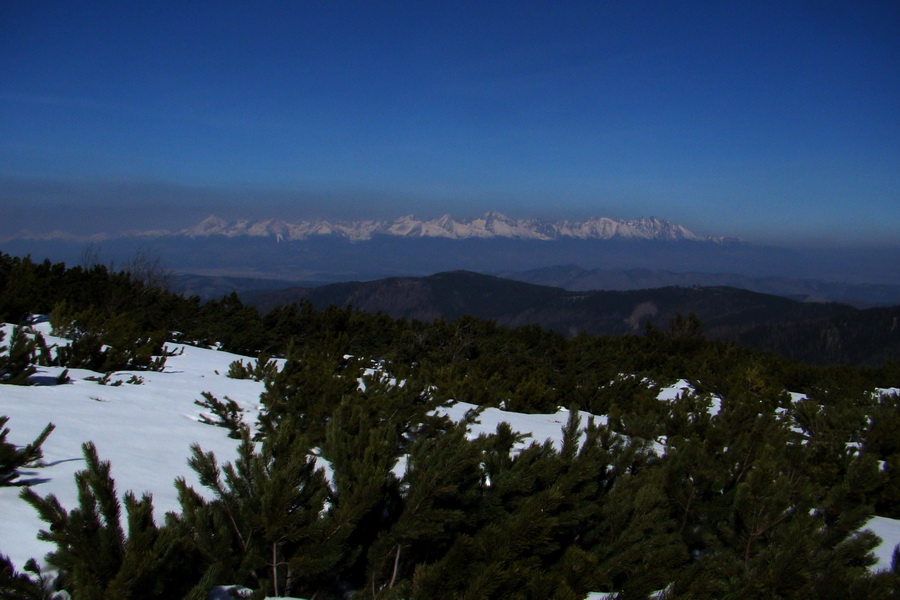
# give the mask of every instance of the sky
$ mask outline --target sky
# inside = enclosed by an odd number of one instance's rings
[[[900,2],[712,2],[700,1],[558,2],[372,2],[328,1],[184,3],[167,1],[71,2],[0,2],[0,234],[47,229],[112,231],[118,228],[188,226],[213,213],[228,218],[391,218],[411,213],[426,219],[448,213],[461,220],[493,209],[517,218],[662,217],[702,234],[735,236],[758,242],[829,244],[898,244],[900,227]]]

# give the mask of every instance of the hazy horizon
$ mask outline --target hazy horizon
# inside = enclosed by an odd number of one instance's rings
[[[758,244],[849,246],[897,244],[900,227],[900,8],[896,2],[737,5],[718,2],[551,3],[547,2],[369,3],[223,2],[209,9],[141,0],[127,3],[70,4],[6,3],[0,6],[0,73],[0,234],[51,229],[86,232],[185,227],[213,213],[228,218],[393,218],[401,215],[470,217],[492,210],[516,217],[559,219],[659,217],[702,235],[736,237]]]
[[[843,223],[844,230],[811,229],[799,220],[791,232],[778,234],[746,227],[719,228],[696,219],[675,219],[665,214],[631,214],[621,210],[574,210],[549,204],[542,209],[524,209],[512,201],[426,202],[419,198],[390,196],[379,192],[342,190],[322,191],[308,190],[302,191],[205,188],[159,183],[111,182],[7,181],[0,188],[0,195],[7,218],[0,222],[0,237],[14,237],[21,234],[49,234],[57,231],[80,236],[158,230],[175,231],[193,226],[212,215],[229,221],[278,219],[290,222],[320,219],[336,221],[392,220],[408,215],[430,220],[448,214],[460,221],[476,218],[488,212],[498,212],[512,218],[579,221],[604,217],[621,220],[633,220],[654,217],[683,226],[697,235],[729,238],[752,244],[804,248],[846,248],[900,246],[897,235],[858,235],[850,223]]]

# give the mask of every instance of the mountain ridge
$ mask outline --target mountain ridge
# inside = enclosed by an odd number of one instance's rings
[[[425,277],[393,277],[371,281],[335,283],[311,288],[298,287],[241,296],[263,312],[305,300],[320,310],[332,305],[426,322],[439,318],[451,320],[467,314],[511,327],[535,325],[570,336],[585,333],[589,335],[641,334],[649,325],[662,330],[681,315],[695,314],[709,339],[731,342],[758,350],[775,352],[792,359],[819,364],[879,364],[900,358],[900,306],[863,309],[833,302],[802,302],[785,297],[724,286],[702,287],[666,287],[653,289],[614,291],[573,291],[466,271],[448,271]]]
[[[584,269],[576,265],[559,265],[526,271],[478,272],[516,281],[560,288],[570,291],[621,291],[673,287],[730,287],[790,298],[802,302],[834,302],[862,309],[900,305],[900,285],[850,284],[812,279],[765,277],[755,278],[732,273],[675,272],[661,269]],[[197,295],[202,300],[220,299],[234,291],[241,295],[248,293],[253,294],[295,287],[315,287],[354,280],[350,278],[340,281],[267,278],[234,276],[225,271],[204,273],[174,273],[170,283],[170,290],[190,296]],[[366,279],[383,279],[389,276]]]
[[[505,278],[574,291],[608,290],[613,291],[638,290],[673,286],[686,287],[731,287],[786,297],[805,302],[834,302],[851,305],[857,308],[900,305],[900,285],[876,284],[853,284],[809,278],[796,278],[771,276],[757,277],[725,272],[703,272],[697,271],[677,272],[665,269],[638,268],[630,269],[606,269],[602,268],[586,269],[574,264],[569,264],[519,271],[503,271],[492,274]]]
[[[271,238],[281,241],[300,241],[322,236],[334,236],[356,242],[369,241],[378,236],[388,236],[404,238],[437,238],[457,240],[506,238],[519,240],[550,241],[564,239],[597,240],[626,240],[685,241],[722,243],[736,240],[732,238],[699,235],[681,225],[655,217],[648,217],[628,220],[605,217],[592,217],[585,220],[550,220],[535,218],[514,219],[493,211],[469,220],[456,220],[449,213],[433,219],[419,219],[410,214],[390,220],[334,220],[318,219],[290,222],[277,218],[254,221],[246,219],[229,220],[213,215],[192,226],[177,230],[132,230],[116,234],[98,234],[70,239],[101,240],[122,237],[159,237],[172,236],[198,238],[213,236]],[[61,239],[66,237],[66,233],[56,231],[46,234],[22,234],[30,239]]]

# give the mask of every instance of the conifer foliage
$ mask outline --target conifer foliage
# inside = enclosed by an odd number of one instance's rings
[[[35,341],[26,335],[22,327],[13,327],[9,346],[0,345],[0,383],[16,385],[27,385],[29,376],[33,374],[36,370],[33,364],[35,360]],[[0,344],[4,340],[5,332],[0,329]]]
[[[49,349],[40,337],[17,327],[0,359],[0,377],[11,383],[27,382],[35,361],[102,370],[160,368],[165,338],[241,351],[257,361],[232,363],[228,376],[264,381],[257,422],[245,424],[235,402],[205,392],[197,403],[211,412],[206,421],[227,427],[240,442],[237,460],[222,466],[212,453],[194,445],[189,461],[201,487],[176,480],[181,510],[155,523],[151,497],[120,493],[92,443],[84,444],[85,469],[77,474],[78,506],[69,508],[28,488],[21,493],[48,526],[39,535],[55,547],[45,560],[60,574],[55,585],[78,599],[203,598],[215,584],[232,583],[252,588],[255,597],[347,598],[584,598],[589,591],[613,593],[618,598],[888,598],[900,595],[899,570],[874,574],[869,570],[876,538],[860,529],[873,514],[897,518],[900,501],[899,397],[875,393],[876,386],[896,385],[896,365],[874,370],[810,367],[705,339],[696,317],[676,319],[668,331],[651,330],[643,337],[565,339],[533,327],[507,329],[469,317],[432,323],[406,322],[338,307],[316,313],[309,305],[282,307],[263,317],[233,294],[203,306],[102,267],[69,269],[0,255],[0,316],[19,323],[31,311],[53,312],[51,322],[71,343]],[[558,445],[517,432],[505,422],[477,437],[469,429],[486,405],[531,412],[571,409]],[[11,484],[21,469],[36,465],[52,425],[23,449],[6,442],[6,417],[0,417],[0,484]],[[46,599],[49,586],[33,563],[25,568],[36,577],[7,570],[0,556],[0,596]],[[459,423],[442,416],[441,408],[458,400],[480,405]],[[672,400],[659,400],[659,390],[684,376],[691,388]]]
[[[209,409],[212,416],[201,413],[200,417],[200,421],[207,424],[224,427],[230,430],[229,437],[240,440],[244,424],[241,417],[242,410],[238,404],[227,396],[222,401],[209,392],[201,392],[202,400],[195,400],[195,404],[201,407]]]
[[[34,441],[22,448],[18,447],[11,443],[7,442],[7,436],[11,430],[5,426],[10,419],[6,416],[0,416],[0,485],[13,485],[20,474],[18,469],[25,468],[35,468],[41,466],[42,452],[41,447],[56,426],[50,422]]]
[[[23,490],[22,498],[36,509],[49,528],[39,533],[39,538],[54,544],[57,548],[46,557],[48,563],[60,571],[60,584],[75,598],[90,600],[111,600],[115,598],[136,598],[184,597],[191,587],[190,562],[182,562],[183,558],[190,555],[190,549],[167,528],[162,530],[154,524],[152,499],[146,495],[138,499],[129,490],[124,497],[125,512],[123,520],[122,507],[110,471],[110,463],[99,459],[95,446],[89,442],[82,447],[87,469],[75,474],[79,506],[67,511],[52,494],[43,498],[30,488]]]
[[[274,596],[316,591],[341,554],[334,545],[329,549],[328,533],[320,517],[327,495],[327,488],[323,472],[310,455],[302,437],[273,436],[265,440],[257,451],[245,429],[237,461],[220,468],[214,455],[194,445],[190,464],[199,476],[201,484],[213,494],[213,500],[207,501],[182,480],[177,481],[183,513],[174,526],[192,539],[199,557],[200,581],[209,587],[217,582],[235,581]]]

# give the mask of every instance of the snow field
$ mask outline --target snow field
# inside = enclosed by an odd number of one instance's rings
[[[77,495],[73,475],[84,467],[81,445],[93,440],[101,460],[110,461],[119,494],[130,490],[139,496],[145,492],[153,495],[156,519],[159,523],[167,511],[180,511],[173,480],[183,477],[202,494],[203,490],[187,463],[191,445],[196,442],[206,451],[214,451],[220,464],[236,459],[237,441],[228,437],[228,430],[199,422],[203,409],[193,403],[206,391],[223,400],[226,395],[245,409],[245,421],[252,425],[258,414],[262,382],[226,378],[230,363],[247,358],[225,352],[178,344],[167,344],[175,355],[167,358],[164,372],[116,372],[108,382],[124,381],[121,385],[102,385],[84,378],[98,375],[88,370],[69,370],[72,383],[63,385],[37,385],[27,387],[0,385],[0,415],[9,416],[9,441],[23,445],[31,442],[50,421],[57,425],[43,447],[45,467],[23,472],[18,483],[31,484],[39,495],[55,494],[66,509],[77,507]],[[20,570],[29,557],[40,559],[54,547],[35,538],[43,525],[33,508],[19,498],[20,486],[0,487],[0,548]],[[525,415],[488,407],[469,428],[470,437],[494,432],[499,422],[508,422],[513,430],[530,435],[519,447],[549,439],[559,449],[562,429],[569,420],[569,411],[562,407],[555,414]],[[894,546],[900,542],[900,521],[876,516],[867,526],[885,541],[875,551],[878,562],[873,569],[889,569]],[[694,390],[687,381],[681,380],[662,389],[657,397],[662,401],[671,401]],[[476,406],[462,401],[439,409],[454,421],[462,421]],[[39,382],[53,382],[63,368],[41,367],[33,378]],[[49,323],[34,326],[50,344],[66,342],[49,335]],[[714,398],[709,412],[715,417],[721,406],[721,399]],[[393,470],[399,478],[405,470],[404,456]],[[133,374],[144,380],[138,385],[125,383]],[[598,424],[606,424],[606,416],[593,416]],[[591,415],[581,414],[583,427]],[[666,450],[658,441],[655,446],[657,452]],[[324,459],[318,459],[320,467],[329,467]],[[5,328],[8,343],[11,326]]]

